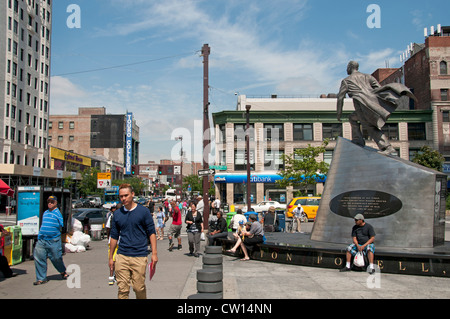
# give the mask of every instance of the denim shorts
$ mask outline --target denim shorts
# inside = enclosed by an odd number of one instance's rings
[[[357,246],[354,244],[352,244],[348,246],[347,249],[351,254],[353,256],[355,256],[357,254],[358,250]],[[375,253],[375,248],[374,244],[370,244],[366,246],[363,251],[366,255],[368,251],[371,251],[374,255]]]

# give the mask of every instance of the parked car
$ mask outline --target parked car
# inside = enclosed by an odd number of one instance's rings
[[[72,200],[72,208],[82,208],[84,206],[84,202],[82,200],[78,199],[79,200]]]
[[[267,212],[270,206],[271,207],[272,206],[276,208],[274,209],[280,210],[284,210],[286,209],[286,205],[284,204],[280,204],[279,202],[275,201],[263,201],[255,205],[251,205],[251,207],[256,213]],[[244,208],[241,210],[246,211],[247,209],[247,207],[245,205]]]
[[[90,202],[91,206],[92,207],[101,207],[102,205],[102,201],[100,197],[95,196],[92,196],[88,197],[88,198]]]
[[[106,222],[106,216],[108,212],[108,210],[103,208],[78,208],[72,210],[72,216],[84,224],[85,219],[88,218],[89,220],[89,226],[94,225],[100,225],[104,226]]]
[[[297,204],[301,204],[305,213],[306,214],[308,219],[315,219],[320,202],[321,197],[297,197],[292,199],[287,208],[286,215],[287,218],[292,218],[293,216],[293,210],[299,205]]]

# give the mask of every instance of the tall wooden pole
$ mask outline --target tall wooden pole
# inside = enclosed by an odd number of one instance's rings
[[[247,173],[247,185],[246,183],[247,189],[247,194],[246,198],[247,206],[247,212],[250,212],[251,208],[251,199],[250,201],[251,195],[250,172],[250,143],[249,116],[249,112],[251,107],[250,105],[246,105],[246,137],[245,135],[246,141],[246,159],[247,163],[246,167]]]
[[[210,150],[209,111],[209,62],[210,48],[208,44],[204,44],[202,48],[203,64],[203,169],[209,169],[209,164],[208,162]],[[210,213],[209,208],[209,176],[203,176],[203,195],[204,209],[203,213],[204,229],[208,229],[209,213]]]

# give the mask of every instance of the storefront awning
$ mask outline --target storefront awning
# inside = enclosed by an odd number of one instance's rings
[[[214,183],[247,183],[247,173],[221,173],[214,176]],[[274,183],[278,180],[280,180],[283,178],[281,176],[275,173],[251,173],[250,176],[250,183]],[[317,182],[326,182],[326,175],[318,175]]]
[[[10,197],[12,197],[14,196],[14,192],[4,181],[0,179],[0,194],[6,195]]]

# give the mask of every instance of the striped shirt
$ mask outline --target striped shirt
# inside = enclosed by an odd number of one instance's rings
[[[44,212],[42,220],[42,224],[38,235],[38,239],[49,240],[59,237],[61,234],[61,229],[64,224],[62,216],[58,208],[53,209],[55,210],[50,211],[48,210]]]

